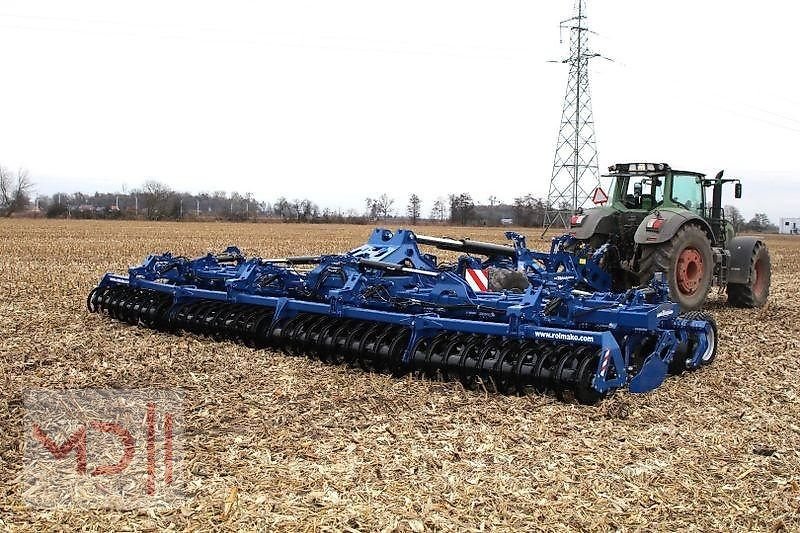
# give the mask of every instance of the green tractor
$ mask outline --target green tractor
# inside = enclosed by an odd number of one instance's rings
[[[767,244],[759,236],[736,236],[722,209],[722,186],[727,183],[735,183],[735,198],[741,198],[742,188],[739,179],[725,179],[721,170],[712,180],[701,173],[675,170],[665,163],[626,163],[612,165],[607,176],[612,178],[610,204],[580,212],[570,218],[570,233],[580,241],[595,249],[608,243],[604,267],[611,273],[616,290],[645,284],[656,272],[663,272],[669,283],[671,296],[684,310],[691,311],[702,307],[712,285],[726,288],[729,303],[738,307],[761,307],[766,303],[770,289],[771,265]],[[707,203],[707,189],[711,189],[711,204]]]

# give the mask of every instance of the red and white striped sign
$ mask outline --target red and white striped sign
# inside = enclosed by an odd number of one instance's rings
[[[477,292],[486,292],[488,289],[488,281],[486,273],[480,269],[476,269],[466,268],[465,278],[471,288]]]
[[[611,355],[610,349],[606,349],[604,353],[603,358],[601,365],[600,371],[600,375],[604,378],[606,377],[606,373],[608,369]]]

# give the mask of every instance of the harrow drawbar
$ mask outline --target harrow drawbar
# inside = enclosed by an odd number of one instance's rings
[[[420,253],[413,232],[401,230],[395,234],[379,229],[365,246],[341,255],[302,259],[317,266],[307,273],[297,273],[289,260],[246,259],[236,248],[192,260],[167,254],[150,257],[126,276],[107,274],[88,297],[87,308],[127,323],[168,332],[184,332],[238,342],[254,348],[276,348],[293,355],[306,355],[328,363],[343,364],[396,375],[411,373],[433,379],[458,380],[471,390],[479,388],[506,394],[553,393],[560,398],[593,404],[612,390],[625,386],[634,392],[645,392],[659,386],[669,370],[680,371],[710,363],[716,352],[716,327],[710,316],[695,314],[681,317],[660,283],[624,294],[586,293],[574,287],[576,281],[559,285],[545,276],[524,291],[475,292],[457,267],[440,267],[433,255]],[[494,245],[484,250],[490,254],[503,247]],[[472,256],[458,263],[469,267]],[[470,243],[472,253],[482,243]]]

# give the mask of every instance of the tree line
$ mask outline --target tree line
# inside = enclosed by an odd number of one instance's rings
[[[778,227],[770,221],[769,217],[764,213],[756,213],[751,219],[747,220],[735,206],[724,206],[724,213],[725,217],[731,224],[736,233],[744,233],[748,232],[763,233],[778,233]]]
[[[31,200],[32,185],[25,172],[21,172],[16,178],[3,169],[0,175],[3,179],[0,185],[2,215],[9,216],[15,212],[32,211],[50,218],[86,218],[172,220],[227,220],[236,221],[272,219],[288,222],[341,223],[365,223],[394,219],[403,219],[415,224],[421,221],[465,225],[499,225],[505,223],[526,226],[542,225],[546,204],[543,200],[529,195],[516,198],[508,204],[490,196],[488,204],[478,204],[469,193],[459,193],[437,198],[426,208],[419,194],[410,193],[404,205],[388,194],[365,198],[363,210],[322,208],[311,199],[280,197],[271,201],[258,200],[252,193],[218,191],[195,194],[179,192],[158,181],[147,181],[141,187],[124,192],[87,194],[80,192],[62,192]]]
[[[491,195],[486,203],[477,203],[470,193],[456,193],[435,199],[427,210],[417,193],[410,193],[404,204],[387,194],[366,198],[363,210],[322,208],[311,199],[280,197],[271,201],[258,200],[252,193],[218,191],[193,194],[176,191],[158,181],[147,181],[141,187],[120,193],[58,193],[32,200],[33,185],[27,172],[23,169],[13,173],[0,165],[0,217],[27,211],[53,218],[106,218],[164,220],[225,220],[238,221],[271,219],[287,222],[336,223],[369,223],[392,219],[402,219],[414,224],[420,221],[461,225],[494,225],[512,224],[516,226],[543,227],[546,212],[550,207],[545,200],[530,194],[514,197],[511,202],[505,202]],[[777,232],[777,228],[764,213],[757,213],[748,221],[735,206],[725,206],[725,215],[737,232]],[[560,204],[559,209],[568,210],[569,206]]]

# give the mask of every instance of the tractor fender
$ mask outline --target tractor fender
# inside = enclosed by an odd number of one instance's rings
[[[764,243],[762,238],[754,236],[737,236],[728,243],[727,248],[730,254],[727,278],[727,283],[744,284],[750,284],[751,265],[753,250],[757,244]]]
[[[615,218],[618,212],[617,210],[609,206],[603,206],[585,210],[583,214],[577,217],[579,221],[577,224],[571,224],[569,231],[571,235],[580,240],[587,240],[596,234],[602,234],[607,235],[616,233],[616,225]]]
[[[640,245],[659,244],[666,242],[673,238],[674,236],[681,227],[690,222],[697,225],[705,230],[712,244],[714,243],[712,227],[703,218],[686,211],[672,211],[665,210],[661,211],[656,211],[647,215],[643,221],[638,226],[634,236],[635,243]],[[665,220],[658,231],[648,231],[647,227],[649,222],[659,217]]]

